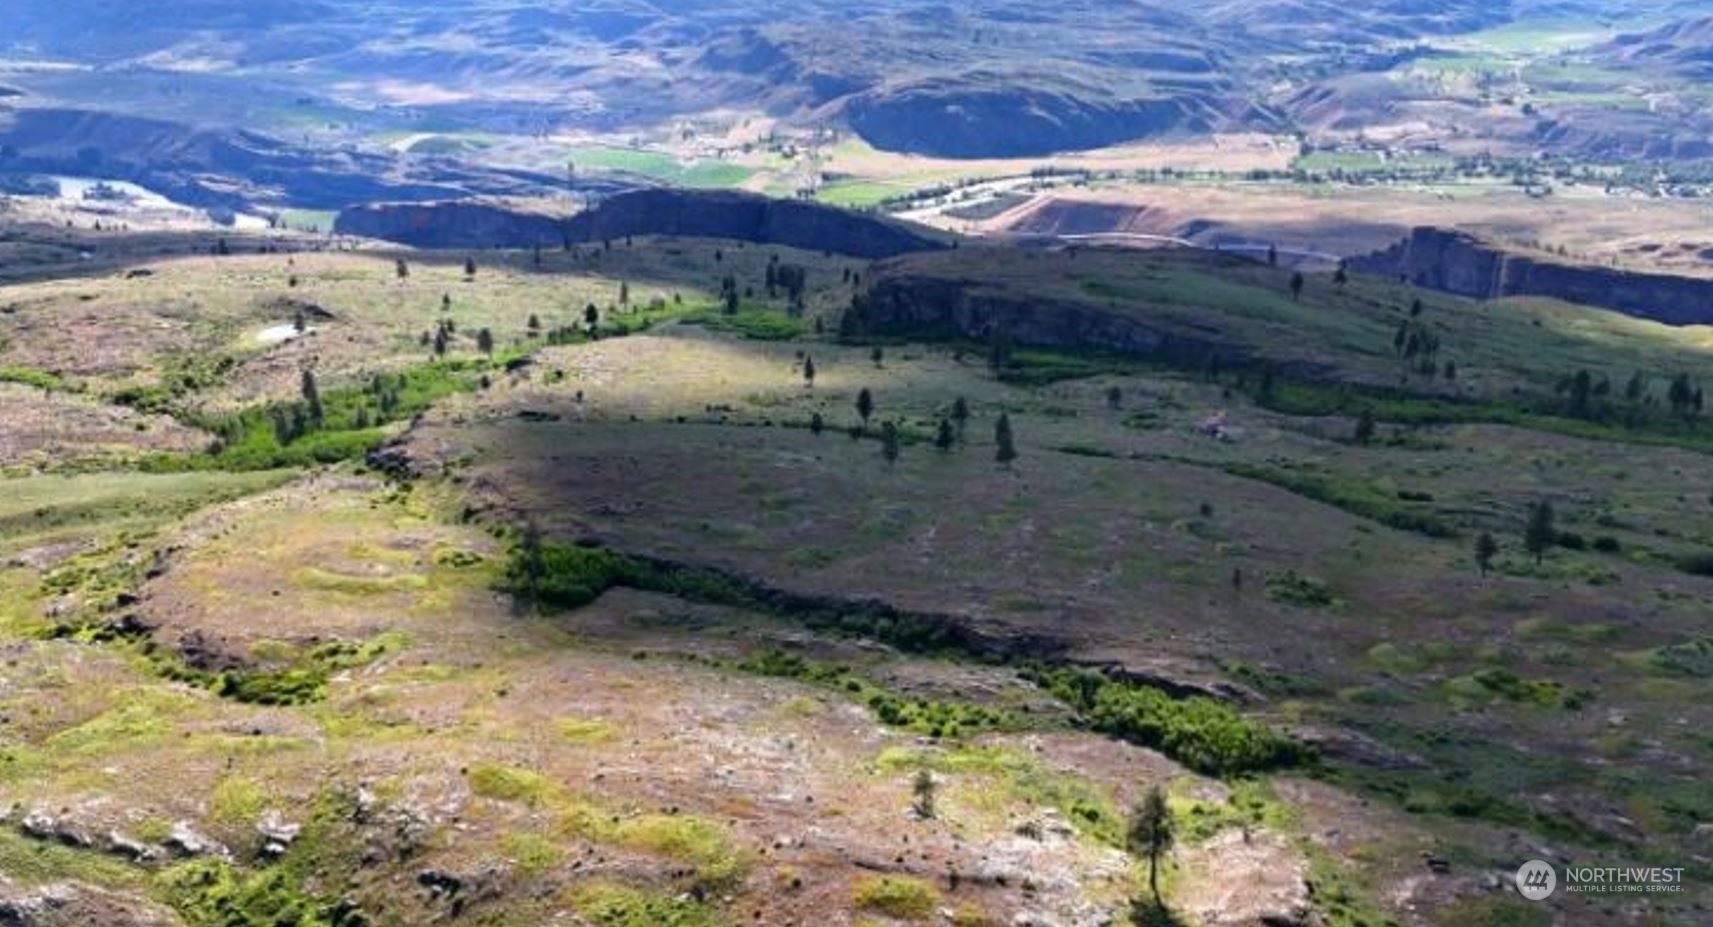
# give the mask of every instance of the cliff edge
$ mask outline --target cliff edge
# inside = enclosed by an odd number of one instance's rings
[[[462,200],[421,204],[379,203],[350,208],[340,214],[335,226],[338,233],[386,240],[423,248],[509,248],[550,247],[640,235],[716,238],[786,246],[874,259],[949,247],[937,233],[888,219],[801,201],[776,199],[741,192],[650,189],[617,194],[587,211],[573,212],[551,204],[496,200]]]
[[[1405,279],[1417,285],[1479,300],[1519,296],[1548,297],[1675,325],[1713,324],[1713,280],[1595,266],[1564,263],[1542,256],[1510,251],[1465,233],[1430,227],[1416,227],[1408,237],[1390,248],[1349,261],[1351,270]]]

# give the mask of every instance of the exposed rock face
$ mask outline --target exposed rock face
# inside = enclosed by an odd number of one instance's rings
[[[1211,333],[1191,330],[1165,319],[1133,315],[1098,304],[1065,300],[1055,301],[986,286],[979,280],[919,274],[897,266],[882,266],[872,277],[871,286],[851,311],[850,322],[858,331],[940,337],[984,339],[1001,330],[1018,344],[1041,347],[1107,351],[1177,363],[1199,364],[1216,355],[1222,363],[1241,364],[1251,359],[1250,352]]]
[[[944,248],[945,244],[924,231],[894,221],[815,204],[733,192],[709,192],[659,189],[628,192],[608,199],[592,210],[573,215],[557,214],[548,206],[513,202],[473,200],[426,204],[373,204],[344,211],[335,225],[338,232],[399,242],[419,247],[463,248],[555,246],[640,235],[720,238],[826,251],[866,258],[883,258],[909,252]]]
[[[337,233],[391,241],[421,248],[452,248],[481,249],[495,247],[523,248],[539,245],[557,247],[568,239],[567,223],[570,215],[526,203],[484,199],[469,199],[419,203],[399,202],[367,204],[346,209],[337,216],[334,229]]]
[[[1392,248],[1349,262],[1353,270],[1405,278],[1418,285],[1476,299],[1528,296],[1549,297],[1676,325],[1713,323],[1713,280],[1560,263],[1538,256],[1510,252],[1466,234],[1423,226]]]

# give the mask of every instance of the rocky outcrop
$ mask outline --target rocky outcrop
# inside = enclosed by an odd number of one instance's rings
[[[611,197],[592,210],[570,215],[545,203],[487,200],[465,200],[427,204],[375,204],[345,210],[335,225],[337,232],[431,248],[547,247],[645,235],[716,238],[787,246],[873,259],[947,247],[934,233],[891,220],[801,201],[775,199],[747,193],[659,189],[634,191]]]
[[[1216,356],[1222,364],[1242,364],[1252,360],[1250,350],[1221,338],[1215,329],[1192,329],[1167,318],[1130,312],[1101,303],[1054,299],[985,285],[981,280],[918,272],[901,265],[879,267],[868,289],[854,305],[846,324],[859,333],[908,335],[914,337],[984,340],[1001,331],[1019,345],[1060,349],[1110,352],[1176,364],[1199,365]]]
[[[1514,296],[1549,297],[1676,325],[1713,323],[1713,280],[1565,263],[1540,255],[1512,252],[1467,234],[1423,226],[1394,247],[1349,262],[1351,270],[1402,278],[1421,286],[1476,299],[1493,299]]]
[[[368,204],[345,209],[337,217],[334,228],[338,234],[391,241],[420,248],[448,249],[525,248],[539,245],[557,247],[568,239],[567,225],[569,213],[556,211],[542,204],[486,199],[464,199],[422,203],[398,202]]]

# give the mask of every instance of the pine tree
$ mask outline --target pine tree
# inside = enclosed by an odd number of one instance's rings
[[[1172,847],[1175,837],[1174,821],[1164,793],[1158,785],[1149,790],[1142,802],[1133,812],[1126,836],[1127,849],[1134,855],[1147,857],[1149,865],[1149,883],[1156,905],[1162,903],[1158,882],[1158,870],[1161,859]]]
[[[951,412],[951,418],[955,424],[960,436],[961,436],[971,413],[967,401],[962,397],[957,397],[954,402]]]
[[[955,443],[954,429],[950,421],[942,418],[939,422],[934,445],[943,452],[951,450]]]
[[[1301,272],[1293,272],[1289,282],[1289,286],[1293,300],[1300,300],[1301,295],[1305,284],[1305,278]]]
[[[1549,502],[1541,501],[1531,508],[1524,534],[1525,549],[1535,556],[1537,565],[1542,562],[1544,555],[1557,540],[1554,510]]]
[[[585,324],[588,329],[593,330],[597,327],[600,316],[599,310],[592,302],[586,305],[584,312],[584,318]]]
[[[395,261],[395,275],[398,280],[402,281],[408,279],[410,272],[409,266],[406,260],[400,258]]]
[[[494,350],[494,339],[490,329],[484,327],[478,331],[477,338],[477,346],[480,351],[491,357]]]
[[[995,425],[995,439],[996,445],[995,458],[998,463],[1007,467],[1016,459],[1018,455],[1015,447],[1011,424],[1007,413],[1002,413]]]
[[[884,354],[883,349],[879,346],[875,346],[870,353],[871,360],[876,368],[883,368]]]
[[[805,382],[808,387],[813,387],[817,371],[812,357],[805,357],[803,368],[803,375]]]
[[[809,425],[809,428],[812,434],[818,436],[823,433],[825,426],[823,417],[818,411],[812,415]]]
[[[891,421],[883,422],[881,438],[883,457],[889,465],[896,463],[900,452],[900,438],[897,426]]]
[[[472,279],[476,276],[477,270],[477,266],[474,257],[467,257],[464,266],[464,274],[467,279]]]
[[[306,368],[302,372],[300,391],[303,399],[307,406],[309,419],[318,426],[325,421],[325,410],[320,396],[316,379],[312,370]]]
[[[533,600],[538,596],[541,584],[547,575],[546,561],[541,530],[533,520],[527,523],[521,536],[516,561],[517,578],[525,598]]]
[[[867,387],[860,389],[856,402],[856,407],[865,429],[873,413],[875,406],[871,391]]]
[[[1365,445],[1371,442],[1375,432],[1375,422],[1371,410],[1363,409],[1359,416],[1354,432],[1354,439],[1356,443]]]
[[[1491,569],[1493,559],[1498,551],[1497,543],[1490,533],[1484,532],[1476,540],[1474,554],[1481,575],[1485,577]]]

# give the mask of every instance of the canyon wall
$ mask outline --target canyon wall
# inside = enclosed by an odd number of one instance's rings
[[[1406,279],[1417,285],[1479,300],[1518,296],[1549,297],[1676,325],[1713,324],[1713,280],[1561,262],[1545,256],[1510,251],[1463,233],[1422,226],[1391,248],[1349,261],[1350,270]]]
[[[801,201],[773,199],[749,193],[651,189],[623,193],[604,200],[594,209],[573,213],[542,204],[487,200],[454,201],[424,204],[371,204],[346,210],[337,218],[337,232],[429,248],[551,247],[643,235],[716,238],[779,245],[873,259],[948,247],[937,233],[884,218]]]

